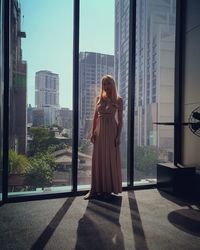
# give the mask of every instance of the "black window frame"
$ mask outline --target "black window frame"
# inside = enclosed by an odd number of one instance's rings
[[[3,164],[2,187],[2,200],[0,204],[14,202],[45,199],[78,196],[83,194],[87,191],[77,191],[78,157],[79,111],[78,107],[79,89],[79,33],[80,11],[80,0],[74,0],[73,33],[73,139],[72,168],[72,192],[63,192],[40,194],[35,194],[23,196],[8,197],[8,163],[9,141],[9,82],[10,58],[11,58],[9,45],[10,41],[9,32],[10,34],[10,22],[9,11],[13,0],[3,0],[3,48],[2,55],[4,64],[3,73],[4,84],[3,123]],[[128,101],[128,131],[127,138],[129,138],[127,148],[127,187],[123,187],[123,191],[143,189],[156,188],[158,184],[151,184],[139,186],[134,186],[134,114],[135,92],[135,57],[136,53],[135,49],[136,41],[136,4],[137,0],[129,0],[130,5],[129,14],[129,70],[128,74],[129,78],[128,85],[129,94]],[[174,107],[174,120],[176,124],[180,124],[181,120],[181,98],[182,76],[183,44],[183,30],[184,26],[182,21],[183,19],[185,7],[185,1],[176,0],[176,18],[175,59],[174,86],[175,90]],[[175,126],[174,133],[174,163],[181,162],[181,131],[179,126]]]

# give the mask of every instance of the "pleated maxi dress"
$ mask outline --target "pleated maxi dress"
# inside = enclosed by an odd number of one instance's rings
[[[118,108],[111,101],[107,101],[103,100],[98,105],[97,103],[95,112],[98,114],[97,119],[96,126],[94,132],[96,138],[93,146],[92,161],[91,186],[91,192],[106,192],[110,193],[112,192],[116,194],[122,192],[121,162],[120,155],[120,151],[119,144],[117,147],[115,144],[115,139],[117,134],[118,118],[118,110],[123,109],[122,98],[118,98]]]

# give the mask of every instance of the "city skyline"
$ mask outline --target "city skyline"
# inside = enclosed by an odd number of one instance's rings
[[[106,56],[110,56],[114,58],[114,55],[106,54],[97,52],[85,51],[80,51],[79,54],[80,57],[82,53],[83,54],[88,54],[86,53],[90,54],[94,53],[95,54],[101,54]],[[39,71],[35,72],[35,77],[36,75],[38,72],[50,72],[51,74],[55,74],[59,76],[60,79],[60,76],[57,72],[53,72],[47,69],[43,70],[45,69],[41,70],[37,70]],[[33,103],[27,103],[27,106],[31,105],[31,107],[37,107],[37,105],[36,100],[33,105]],[[63,106],[59,105],[61,109],[62,107],[66,108],[69,108],[71,110],[73,109],[66,106]],[[35,78],[34,79],[34,92],[36,95],[35,82]],[[99,87],[100,87],[100,82],[99,80],[97,83],[96,81],[97,86]],[[112,74],[114,78],[114,68],[113,70],[113,74]],[[61,94],[60,91],[60,90],[58,91],[59,95]],[[33,99],[35,100],[36,98],[36,96],[34,96]],[[59,84],[60,86],[60,83]],[[99,86],[98,85],[98,83],[99,85]]]
[[[45,0],[41,1],[37,0],[20,0],[22,17],[22,30],[26,32],[27,35],[22,44],[23,59],[27,61],[28,66],[27,81],[27,104],[31,104],[31,106],[35,106],[34,96],[33,96],[35,84],[34,81],[36,72],[42,70],[47,70],[58,73],[60,77],[60,106],[72,109],[72,63],[73,41],[73,1],[60,0],[59,2]],[[80,5],[80,52],[83,51],[95,52],[114,55],[114,0],[103,0],[99,1],[89,0],[83,0]],[[102,14],[99,10],[104,9],[104,14],[102,19]],[[104,40],[106,36],[108,39]]]

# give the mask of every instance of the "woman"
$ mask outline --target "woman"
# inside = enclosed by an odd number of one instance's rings
[[[101,86],[100,95],[96,99],[96,104],[93,122],[91,140],[93,144],[92,164],[91,179],[91,189],[84,197],[84,199],[88,199],[98,194],[105,194],[106,196],[112,193],[121,193],[122,189],[121,167],[120,156],[120,152],[119,148],[121,131],[122,127],[122,122],[123,102],[122,98],[118,96],[115,82],[112,76],[108,75],[104,75],[101,80]]]

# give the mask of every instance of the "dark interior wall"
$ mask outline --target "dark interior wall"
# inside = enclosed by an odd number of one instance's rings
[[[184,49],[185,58],[183,64],[183,119],[184,122],[187,122],[191,112],[193,110],[200,105],[200,0],[185,0],[186,6],[185,20],[184,39],[185,39],[184,44],[185,44]],[[186,125],[183,129],[183,164],[188,165],[200,165],[200,137],[198,137],[191,132]]]

